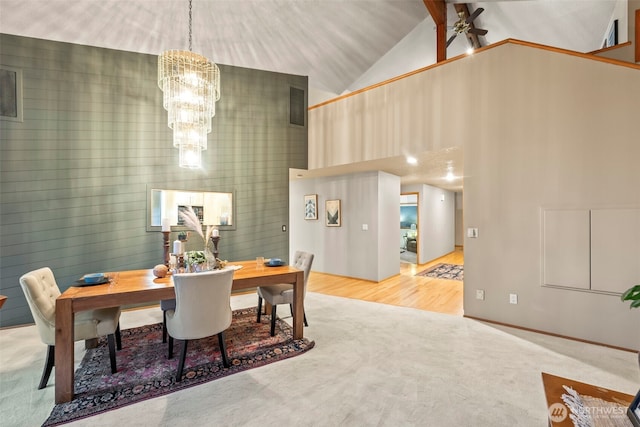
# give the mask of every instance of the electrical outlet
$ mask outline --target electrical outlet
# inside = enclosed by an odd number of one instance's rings
[[[484,290],[480,289],[479,289],[477,290],[476,291],[476,299],[480,300],[484,300],[485,298],[485,294]]]
[[[518,298],[517,294],[510,294],[509,296],[509,300],[510,304],[518,304]]]

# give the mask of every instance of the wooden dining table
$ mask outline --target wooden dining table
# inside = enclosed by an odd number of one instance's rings
[[[163,278],[155,277],[152,269],[117,272],[117,279],[105,284],[88,286],[71,286],[56,299],[55,348],[55,403],[70,402],[74,396],[74,316],[77,312],[102,308],[144,303],[175,298],[173,281],[170,275]],[[229,265],[242,266],[234,272],[232,291],[283,283],[289,283],[293,285],[294,300],[293,305],[293,339],[303,339],[303,324],[304,272],[291,266],[270,267],[253,261],[229,262]]]

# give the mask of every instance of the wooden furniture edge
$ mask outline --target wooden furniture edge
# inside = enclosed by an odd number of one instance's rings
[[[634,399],[633,395],[607,388],[597,385],[583,382],[547,373],[548,372],[541,372],[542,383],[548,410],[549,410],[549,426],[574,426],[568,415],[569,409],[561,397],[568,392],[563,386],[571,388],[580,395],[601,399],[607,402],[612,402],[621,406],[625,409],[629,407]],[[558,410],[557,405],[561,405],[567,413],[562,420],[554,421],[551,420],[552,411]],[[624,414],[616,413],[616,415],[626,417],[626,410]]]

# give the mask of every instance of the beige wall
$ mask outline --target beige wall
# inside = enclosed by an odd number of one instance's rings
[[[465,239],[465,314],[617,346],[640,348],[640,336],[637,332],[640,310],[630,311],[618,296],[541,287],[541,210],[545,207],[640,207],[640,181],[637,164],[640,154],[637,119],[640,94],[640,68],[617,65],[514,43],[507,43],[309,111],[309,168],[316,168],[399,155],[405,150],[417,152],[464,145],[464,227],[479,227],[479,239]],[[485,301],[474,300],[475,289],[485,289]],[[519,294],[519,305],[509,304],[509,293]]]

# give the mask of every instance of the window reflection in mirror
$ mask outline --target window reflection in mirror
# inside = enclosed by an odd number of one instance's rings
[[[201,220],[203,226],[211,225],[226,229],[234,228],[233,192],[211,192],[183,190],[150,189],[149,196],[149,227],[161,227],[163,218],[167,218],[172,228],[183,227],[182,221],[179,217],[179,211],[191,206]]]

